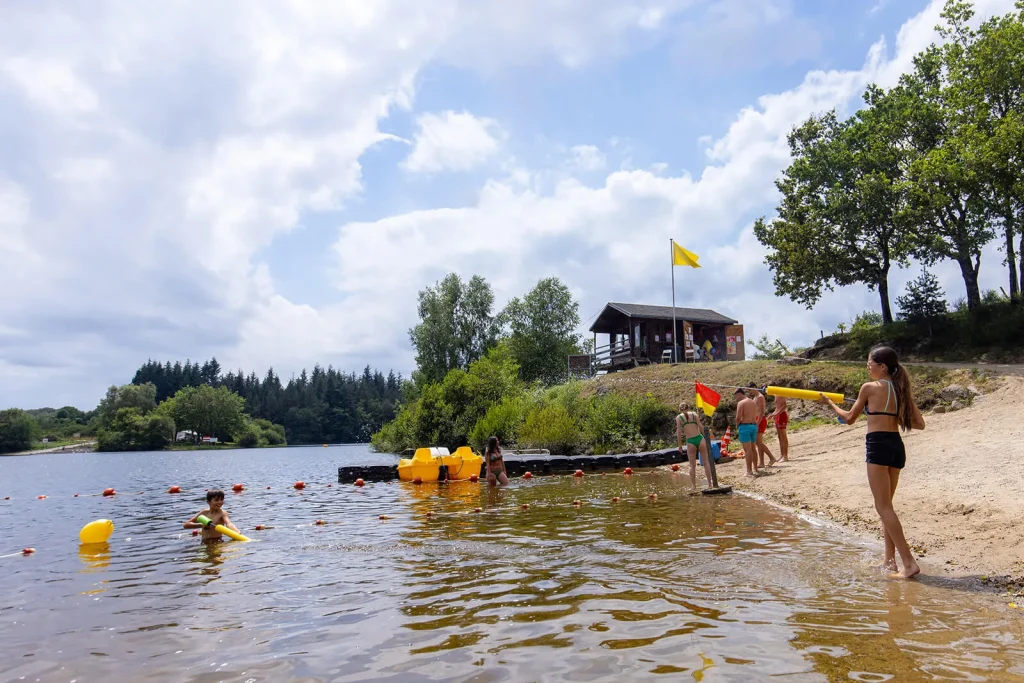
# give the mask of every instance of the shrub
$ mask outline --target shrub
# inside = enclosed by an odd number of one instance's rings
[[[249,424],[235,439],[237,445],[243,448],[253,448],[267,445],[261,436],[261,430],[253,424]]]
[[[497,436],[502,444],[515,445],[519,443],[521,430],[532,404],[531,399],[525,395],[519,395],[505,398],[490,408],[483,417],[479,419],[470,432],[468,442],[480,451],[485,447],[487,439],[491,436]]]
[[[98,435],[97,450],[108,451],[163,450],[169,445],[174,434],[175,424],[167,415],[153,412],[144,415],[141,409],[137,407],[119,408],[113,417],[109,428],[100,428]]]
[[[21,451],[29,449],[40,436],[41,431],[37,422],[28,413],[19,409],[0,410],[0,453]]]
[[[519,438],[519,445],[531,448],[545,448],[556,454],[570,455],[577,452],[582,442],[580,426],[565,407],[558,403],[552,403],[542,407],[528,415],[520,431]]]

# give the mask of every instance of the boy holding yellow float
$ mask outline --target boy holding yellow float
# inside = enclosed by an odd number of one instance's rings
[[[223,490],[212,490],[207,492],[206,499],[209,507],[184,523],[184,529],[202,529],[202,540],[220,540],[224,529],[229,530],[235,534],[244,538],[236,526],[232,523],[223,507],[225,496]]]

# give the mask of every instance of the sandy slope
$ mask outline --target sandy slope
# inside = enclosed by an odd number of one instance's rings
[[[902,474],[895,502],[910,544],[919,552],[922,570],[934,574],[983,575],[1024,578],[1024,377],[1006,377],[996,391],[977,398],[971,407],[953,413],[925,415],[928,428],[905,436],[909,461]],[[777,503],[823,516],[879,538],[877,519],[866,480],[864,456],[865,423],[863,417],[853,426],[826,426],[791,434],[790,462],[774,467],[775,475],[744,481],[741,460],[722,466],[718,472],[722,481],[765,497]],[[773,437],[769,440],[769,448],[778,456],[778,446]]]

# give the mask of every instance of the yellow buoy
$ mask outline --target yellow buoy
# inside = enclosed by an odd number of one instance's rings
[[[114,531],[115,527],[113,522],[108,519],[99,519],[85,525],[80,531],[80,542],[84,544],[89,544],[106,543]]]

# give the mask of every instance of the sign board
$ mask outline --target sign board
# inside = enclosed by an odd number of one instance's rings
[[[591,355],[587,354],[576,354],[568,356],[568,371],[570,379],[588,378],[593,376],[593,364]]]

